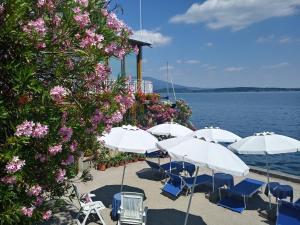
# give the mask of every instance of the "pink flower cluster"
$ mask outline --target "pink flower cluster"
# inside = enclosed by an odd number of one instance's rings
[[[62,145],[55,145],[57,146],[53,146],[48,149],[48,150],[51,156],[52,154],[53,156],[61,152],[62,150]]]
[[[48,133],[49,130],[47,125],[43,125],[40,123],[39,122],[35,124],[33,121],[29,121],[25,120],[23,123],[17,126],[17,131],[16,129],[15,135],[19,137],[19,136],[23,136],[30,137],[41,138],[45,137]]]
[[[30,196],[39,196],[42,192],[42,187],[39,185],[37,184],[31,187],[30,188],[27,193],[29,197]]]
[[[134,52],[137,56],[139,52],[139,49],[137,45],[135,45],[133,49]]]
[[[102,44],[101,44],[104,39],[104,36],[100,34],[96,34],[94,30],[88,29],[85,32],[85,37],[81,40],[80,45],[81,48],[87,48],[93,46],[95,46],[100,49],[102,48]]]
[[[76,21],[80,28],[84,28],[85,27],[91,23],[90,19],[89,14],[90,13],[86,12],[81,13],[81,11],[79,7],[77,7],[73,9],[73,12],[77,15],[74,15],[74,20]]]
[[[6,166],[6,171],[9,173],[14,173],[20,170],[25,164],[25,160],[20,160],[18,156],[14,156],[12,160],[12,161],[9,162]]]
[[[2,182],[6,184],[15,184],[16,182],[16,177],[12,176],[5,176],[1,178],[1,182]]]
[[[97,108],[92,116],[91,120],[92,126],[94,129],[95,131],[98,125],[104,118],[104,116],[102,112],[98,109]]]
[[[124,22],[118,19],[115,13],[109,13],[107,16],[107,26],[112,29],[116,31],[121,31],[123,29],[127,28]]]
[[[4,3],[0,4],[0,15],[4,12],[4,8],[3,4]]]
[[[50,219],[52,215],[52,211],[51,210],[47,210],[49,211],[44,212],[42,216],[43,219],[45,220],[49,220]]]
[[[67,142],[70,141],[71,138],[73,133],[73,129],[69,127],[64,126],[60,128],[59,133],[63,140],[63,142]]]
[[[122,59],[126,54],[126,50],[123,48],[119,46],[117,46],[117,44],[113,42],[111,43],[107,46],[106,46],[104,50],[105,52],[105,53],[114,55],[119,58]]]
[[[61,17],[59,15],[55,14],[55,16],[53,18],[53,23],[55,26],[59,26],[61,23]]]
[[[110,68],[106,67],[104,64],[100,63],[98,63],[95,67],[95,72],[93,72],[89,74],[87,74],[85,79],[86,81],[86,87],[94,91],[99,91],[99,89],[102,90],[102,84],[107,78]]]
[[[34,209],[33,207],[28,208],[26,207],[22,207],[21,210],[22,214],[28,217],[32,217],[32,216]]]
[[[42,138],[47,135],[49,130],[47,125],[42,125],[42,124],[38,122],[39,123],[36,123],[35,127],[32,133],[32,137],[38,138]]]
[[[53,87],[50,91],[50,95],[53,100],[58,103],[61,103],[63,101],[64,97],[68,94],[66,89],[64,87],[60,86],[57,86]]]
[[[44,37],[46,34],[47,29],[45,25],[45,22],[43,18],[37,18],[39,19],[29,21],[26,25],[23,26],[23,31],[30,34],[33,32],[37,33],[39,36]]]
[[[47,161],[47,156],[43,154],[37,153],[35,157],[35,159],[41,161],[39,162],[43,162],[42,163]]]
[[[71,152],[75,152],[78,146],[78,144],[76,140],[74,140],[70,146],[70,150]]]
[[[36,206],[39,206],[44,202],[44,198],[40,196],[37,196],[37,197],[33,204]]]
[[[117,111],[113,113],[111,117],[111,118],[106,121],[108,124],[115,124],[121,122],[123,119],[123,114],[119,111]]]
[[[62,183],[65,179],[66,171],[65,169],[59,169],[56,174],[56,180],[58,183]]]
[[[38,8],[42,8],[45,7],[51,10],[51,8],[52,10],[55,6],[52,0],[38,0],[37,5]]]
[[[66,165],[64,166],[70,165],[74,163],[74,156],[72,155],[68,155],[67,159],[66,160],[62,160],[61,165]]]
[[[74,0],[75,2],[80,4],[81,5],[85,7],[87,7],[89,2],[88,0]]]

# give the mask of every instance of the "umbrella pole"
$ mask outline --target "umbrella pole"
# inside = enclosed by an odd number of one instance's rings
[[[190,197],[187,210],[185,219],[184,224],[185,225],[187,225],[188,218],[189,214],[190,208],[192,197],[194,193],[195,186],[198,173],[199,169],[199,166],[197,166],[196,173],[193,184],[192,191],[190,195]]]
[[[269,171],[269,167],[268,154],[266,154],[266,159],[267,173],[267,178],[268,192],[269,205],[269,209],[273,208],[271,206],[271,198],[270,187],[269,183],[270,183]]]
[[[214,193],[215,187],[214,174],[214,170],[212,170],[212,189]]]
[[[120,192],[122,192],[123,188],[124,179],[126,168],[126,164],[125,162],[123,169],[122,181],[121,186]]]

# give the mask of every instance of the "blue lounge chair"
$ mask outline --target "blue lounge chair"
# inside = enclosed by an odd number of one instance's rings
[[[297,205],[300,207],[300,197],[298,200],[293,203]]]
[[[232,188],[227,190],[228,192],[228,196],[222,199],[218,204],[218,205],[236,212],[242,213],[246,208],[246,198],[252,197],[253,195],[259,191],[265,183],[264,182],[248,178],[246,178]],[[241,196],[243,199],[242,201],[240,198]]]
[[[297,204],[284,201],[279,201],[279,211],[276,222],[276,225],[300,225],[300,206]]]
[[[188,194],[191,190],[193,186],[195,177],[182,177],[178,175],[170,173],[167,173],[167,176],[169,176],[169,179],[162,189],[162,191],[167,193],[175,197],[176,197],[182,192],[186,189],[186,194]],[[206,174],[201,175],[197,176],[195,186],[204,185],[202,184],[210,183],[212,179],[212,177]]]
[[[167,181],[162,189],[162,191],[167,193],[175,197],[177,197],[183,190],[184,186],[184,182],[183,178],[178,175],[170,173],[166,173],[166,174],[169,178],[169,180]]]

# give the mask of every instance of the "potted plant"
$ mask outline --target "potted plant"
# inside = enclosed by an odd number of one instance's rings
[[[136,162],[138,161],[138,156],[139,155],[135,154],[133,156],[133,161]]]
[[[141,161],[145,161],[145,155],[143,154],[139,154],[138,156],[138,160]]]
[[[119,165],[120,160],[119,159],[118,155],[114,157],[113,160],[114,167],[118,167]]]

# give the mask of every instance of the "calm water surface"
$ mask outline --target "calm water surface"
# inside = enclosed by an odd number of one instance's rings
[[[270,131],[280,134],[286,135],[300,140],[300,92],[249,92],[245,93],[195,93],[177,94],[177,98],[181,98],[188,102],[193,111],[192,120],[197,129],[207,126],[217,126],[221,128],[226,129],[235,133],[242,137],[245,137],[257,132]],[[299,153],[275,155],[270,157],[271,167],[272,169],[300,176],[300,152]],[[261,167],[265,166],[264,157],[260,156],[240,156],[247,164]]]

